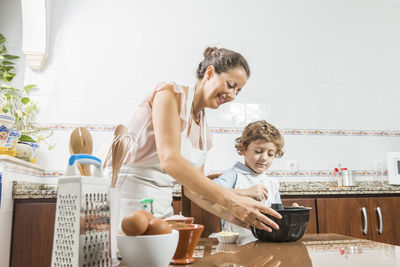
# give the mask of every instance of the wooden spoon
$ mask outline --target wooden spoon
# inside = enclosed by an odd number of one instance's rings
[[[119,171],[120,168],[126,152],[128,140],[127,137],[128,130],[127,129],[124,125],[121,124],[116,127],[114,134],[114,139],[112,145],[112,176],[111,187],[115,187],[117,182]]]
[[[86,128],[82,127],[78,127],[73,130],[70,137],[70,153],[73,154],[78,154],[82,153],[87,154],[92,154],[93,146],[93,142],[92,137],[90,133]],[[90,165],[86,164],[79,164],[78,167],[81,174],[81,175],[85,176],[89,176],[91,175],[90,170]]]

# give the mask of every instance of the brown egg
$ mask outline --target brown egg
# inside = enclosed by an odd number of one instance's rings
[[[121,223],[121,227],[124,233],[129,236],[134,236],[143,234],[147,229],[149,224],[149,222],[146,216],[142,213],[138,211],[136,211],[129,215],[124,217]]]
[[[140,212],[144,214],[147,218],[148,220],[149,221],[153,219],[155,219],[154,215],[151,213],[145,210],[138,210],[138,212]]]
[[[146,230],[145,235],[150,235],[167,234],[172,232],[172,228],[170,227],[168,223],[161,219],[154,219],[149,222],[149,223],[147,231]]]

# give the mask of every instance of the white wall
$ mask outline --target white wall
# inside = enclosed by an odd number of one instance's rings
[[[222,118],[220,113],[214,111],[207,113],[212,127],[242,126],[255,119],[265,118],[281,129],[349,129],[399,131],[400,61],[400,2],[375,0],[308,0],[304,1],[226,0],[215,1],[153,0],[144,1],[78,0],[53,0],[51,7],[51,20],[49,61],[45,70],[37,73],[25,67],[25,83],[37,83],[41,89],[34,94],[41,109],[38,119],[44,124],[63,125],[89,124],[96,125],[126,123],[143,95],[161,80],[172,80],[185,84],[194,82],[196,68],[206,47],[212,44],[241,52],[248,60],[253,74],[232,108],[238,110],[246,110],[245,116]],[[273,169],[286,169],[286,160],[297,160],[301,169],[324,170],[331,169],[338,163],[353,169],[373,169],[374,161],[383,160],[387,151],[400,150],[400,137],[321,135],[286,135],[286,156],[275,163]],[[214,137],[215,147],[206,166],[208,170],[228,169],[238,158],[233,148],[234,135],[218,134]],[[63,169],[67,158],[70,129],[57,131],[53,140],[58,144],[55,150],[41,152],[40,165],[53,170]],[[93,131],[96,150],[112,135],[111,131]],[[5,7],[12,12],[19,12],[12,3],[8,0]],[[257,104],[255,115],[249,110]],[[15,36],[15,42],[21,41]]]
[[[12,85],[17,88],[22,88],[24,81],[24,64],[22,48],[22,21],[21,8],[20,1],[10,0],[0,0],[0,33],[4,35],[7,40],[6,47],[9,54],[18,56],[22,59],[16,63],[15,69],[17,74],[12,82]]]

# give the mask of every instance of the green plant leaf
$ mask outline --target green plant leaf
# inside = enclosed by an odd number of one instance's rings
[[[4,44],[1,44],[1,47],[0,54],[3,54],[7,52],[7,50]]]
[[[14,66],[4,66],[4,69],[8,72],[10,73],[11,72],[9,71],[14,69]]]
[[[4,56],[0,55],[0,60],[4,60]]]
[[[9,59],[18,59],[19,57],[20,56],[11,55],[8,54],[4,55],[4,58]]]
[[[10,82],[15,76],[17,74],[13,73],[10,73],[6,71],[3,73],[2,80],[5,81]]]
[[[11,85],[1,84],[1,88],[7,88],[7,89],[11,88]]]
[[[0,36],[0,42],[1,44],[5,42],[6,40],[6,39],[1,33]]]
[[[3,113],[8,113],[8,109],[5,108],[3,109],[2,110]]]
[[[48,150],[50,150],[54,149],[56,145],[54,144],[50,145],[49,144]]]
[[[1,64],[6,65],[15,65],[15,63],[10,61],[3,61],[3,63]]]
[[[19,141],[24,142],[35,142],[36,144],[36,141],[31,137],[27,135],[24,134],[23,133],[19,139]]]
[[[31,100],[27,97],[23,97],[21,100],[21,101],[24,105],[28,104]]]
[[[31,89],[36,87],[38,85],[31,84],[30,85],[26,85],[24,88],[25,92],[28,94],[29,94]]]

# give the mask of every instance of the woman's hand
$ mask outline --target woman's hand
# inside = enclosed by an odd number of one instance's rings
[[[264,185],[255,185],[253,186],[248,188],[242,189],[234,189],[234,192],[242,196],[245,196],[250,197],[256,200],[260,201],[268,198],[268,190],[266,186]]]
[[[268,214],[277,218],[280,219],[282,218],[280,214],[274,210],[266,206],[260,202],[248,197],[232,194],[226,208],[230,211],[231,215],[233,215],[237,220],[231,218],[231,220],[228,220],[240,226],[243,226],[243,224],[251,226],[271,232],[272,231],[271,227],[275,229],[279,229],[279,226],[273,221],[263,214],[262,213]],[[239,225],[237,221],[243,222]]]

